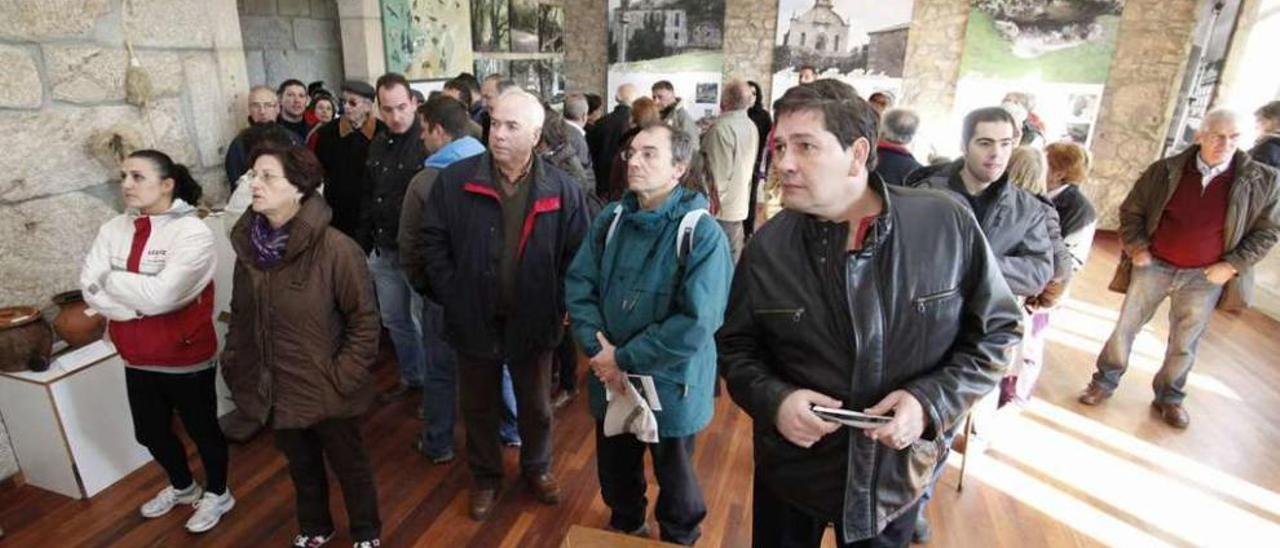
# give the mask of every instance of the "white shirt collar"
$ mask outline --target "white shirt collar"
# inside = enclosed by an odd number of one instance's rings
[[[1201,157],[1199,153],[1195,154],[1197,168],[1201,176],[1201,180],[1202,188],[1207,187],[1212,181],[1216,177],[1227,171],[1231,163],[1231,159],[1229,158],[1215,166],[1208,165]]]

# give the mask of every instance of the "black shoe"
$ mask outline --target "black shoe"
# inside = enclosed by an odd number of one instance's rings
[[[930,540],[931,534],[931,527],[927,519],[923,515],[919,515],[915,523],[912,538],[912,544],[926,544]]]

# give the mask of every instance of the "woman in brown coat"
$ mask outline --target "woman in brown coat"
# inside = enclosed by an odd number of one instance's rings
[[[222,360],[224,376],[241,412],[275,429],[276,445],[284,453],[296,492],[300,531],[293,546],[312,547],[326,543],[335,531],[329,508],[326,463],[334,470],[343,492],[353,541],[357,548],[378,546],[380,524],[372,469],[361,438],[360,419],[374,395],[369,369],[376,358],[380,327],[370,278],[359,245],[330,226],[331,210],[316,192],[323,170],[313,154],[303,147],[259,149],[252,154],[252,211],[243,215],[230,236],[237,256],[232,299],[232,319]]]

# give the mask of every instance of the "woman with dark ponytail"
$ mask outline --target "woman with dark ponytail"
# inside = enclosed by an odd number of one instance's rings
[[[156,150],[138,150],[121,162],[121,190],[126,212],[102,225],[82,268],[80,281],[86,302],[93,310],[107,318],[110,337],[125,364],[126,387],[137,441],[147,448],[168,475],[169,485],[139,509],[146,519],[162,516],[179,504],[197,507],[185,527],[195,534],[210,530],[236,504],[227,487],[228,449],[217,422],[214,360],[218,344],[212,323],[215,261],[213,233],[194,213],[203,190],[186,168]],[[186,451],[171,427],[175,411],[199,451],[206,473],[205,488],[195,482],[187,463]]]

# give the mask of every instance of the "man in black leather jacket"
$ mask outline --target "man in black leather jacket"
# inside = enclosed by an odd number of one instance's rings
[[[835,523],[840,545],[902,546],[910,540],[920,498],[943,448],[944,433],[953,430],[972,404],[995,387],[1006,365],[1006,353],[1020,338],[1019,309],[973,216],[959,202],[938,192],[886,186],[874,173],[877,115],[849,86],[831,79],[790,89],[775,105],[775,159],[788,209],[763,226],[745,250],[734,279],[724,325],[717,335],[719,358],[731,398],[753,417],[756,466],[753,535],[754,546],[818,546],[826,524]],[[821,420],[811,408],[815,405],[893,416],[887,424],[863,430]]]

